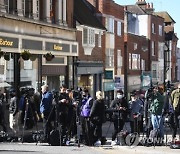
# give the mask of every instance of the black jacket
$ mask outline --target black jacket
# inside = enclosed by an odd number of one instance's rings
[[[111,102],[110,107],[111,108],[113,112],[114,118],[118,118],[118,115],[120,119],[126,120],[127,119],[128,111],[128,104],[124,96],[122,99],[119,99],[117,98]],[[123,107],[123,109],[121,110],[117,110],[120,108],[118,107]]]
[[[95,100],[92,106],[90,113],[90,118],[93,122],[93,120],[96,121],[96,119],[98,123],[103,123],[105,120],[105,103],[103,99],[99,100]]]

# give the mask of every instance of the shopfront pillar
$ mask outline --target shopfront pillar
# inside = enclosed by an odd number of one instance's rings
[[[14,87],[17,94],[18,98],[20,98],[20,63],[19,58],[20,60],[20,54],[19,53],[15,53],[13,57],[14,59]]]

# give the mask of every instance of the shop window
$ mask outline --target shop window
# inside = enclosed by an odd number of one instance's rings
[[[28,61],[24,61],[24,70],[29,70],[33,69],[33,64],[31,60],[26,60]]]
[[[7,61],[7,70],[13,70],[13,65],[14,67],[13,60],[14,59],[9,59],[11,60]]]

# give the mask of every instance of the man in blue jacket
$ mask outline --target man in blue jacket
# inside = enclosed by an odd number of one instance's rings
[[[41,116],[43,120],[43,126],[44,130],[45,140],[48,140],[49,138],[49,134],[51,130],[51,120],[50,115],[49,117],[52,107],[52,103],[53,97],[52,93],[48,91],[48,85],[43,85],[41,91],[42,89],[42,97],[40,105],[40,110]]]

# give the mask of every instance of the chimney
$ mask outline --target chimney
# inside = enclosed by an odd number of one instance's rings
[[[150,3],[150,8],[153,9],[153,3]]]
[[[147,3],[145,11],[148,13],[152,14],[154,12],[153,3]]]

